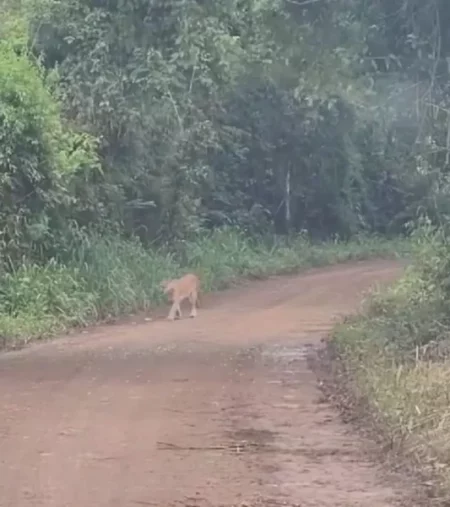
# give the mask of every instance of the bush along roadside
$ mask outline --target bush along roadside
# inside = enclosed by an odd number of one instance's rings
[[[362,314],[348,319],[334,330],[330,346],[335,356],[334,371],[339,373],[340,385],[349,397],[355,416],[360,415],[363,406],[374,428],[394,452],[394,457],[399,459],[421,478],[438,505],[448,505],[450,498],[450,284],[450,239],[444,230],[425,227],[415,233],[415,250],[412,264],[407,269],[403,278],[386,290],[372,293]]]
[[[171,249],[146,249],[136,240],[124,240],[115,236],[107,237],[91,236],[83,241],[64,262],[51,261],[45,265],[23,264],[20,268],[2,275],[0,286],[0,345],[4,348],[17,348],[34,339],[48,338],[71,328],[81,326],[141,310],[147,311],[165,300],[159,286],[162,279],[173,278],[189,271],[196,271],[202,279],[202,291],[218,290],[241,278],[266,276],[290,272],[313,266],[321,266],[344,261],[404,255],[409,249],[409,241],[405,239],[390,240],[368,237],[360,237],[348,242],[337,241],[314,244],[303,235],[288,240],[262,239],[249,239],[241,232],[231,229],[220,229],[189,242],[180,243]]]

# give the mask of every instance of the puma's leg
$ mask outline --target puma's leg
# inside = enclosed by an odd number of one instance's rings
[[[167,318],[167,320],[173,321],[177,317],[177,313],[181,319],[181,312],[180,308],[179,303],[178,301],[174,301],[171,308]]]
[[[192,306],[191,312],[190,315],[191,318],[195,318],[197,315],[197,307],[196,309],[197,301],[197,294],[193,292],[189,296],[189,300]]]

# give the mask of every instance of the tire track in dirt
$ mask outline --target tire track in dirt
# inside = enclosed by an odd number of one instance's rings
[[[315,376],[307,366],[306,357],[339,317],[356,309],[365,291],[374,283],[390,281],[401,272],[399,263],[378,260],[313,270],[302,275],[274,278],[264,282],[252,282],[205,298],[197,319],[171,323],[159,320],[100,327],[87,333],[0,356],[0,507],[88,507],[161,506],[206,507],[245,505],[323,507],[379,507],[396,505],[400,495],[388,484],[382,484],[376,466],[369,461],[358,438],[340,421],[339,416],[321,397]]]

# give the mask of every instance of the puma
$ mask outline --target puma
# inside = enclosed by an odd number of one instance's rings
[[[200,280],[194,273],[188,273],[180,278],[172,280],[165,280],[161,282],[161,287],[165,293],[173,303],[166,320],[173,321],[177,316],[182,317],[180,305],[184,299],[189,299],[192,307],[190,315],[191,319],[197,317],[197,310],[200,285]]]

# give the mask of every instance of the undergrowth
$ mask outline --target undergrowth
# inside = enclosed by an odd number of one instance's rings
[[[189,271],[197,272],[201,278],[203,291],[222,289],[239,278],[252,277],[265,277],[272,274],[291,272],[311,266],[321,266],[338,262],[404,254],[408,249],[409,242],[403,239],[389,240],[378,238],[359,237],[349,242],[332,241],[315,245],[304,236],[282,240],[270,239],[252,240],[236,230],[221,229],[191,242],[182,242],[169,248],[147,250],[137,241],[91,236],[78,246],[64,263],[53,261],[44,266],[23,264],[18,270],[1,275],[0,292],[0,334],[2,346],[10,348],[20,346],[32,339],[42,339],[76,326],[83,326],[117,316],[151,308],[163,302],[163,295],[159,287],[161,280],[179,276]]]
[[[338,369],[355,407],[365,407],[375,427],[386,440],[390,448],[419,474],[430,489],[436,503],[448,505],[450,498],[450,266],[450,242],[446,233],[442,229],[423,228],[416,233],[414,257],[403,278],[387,290],[374,292],[367,300],[365,309],[360,315],[350,318],[335,329],[332,344],[339,358]]]

